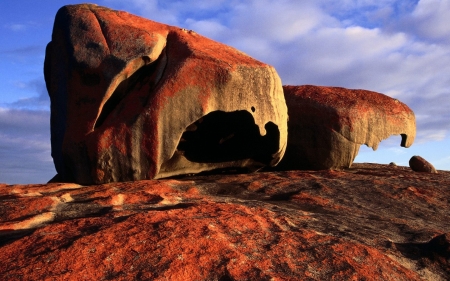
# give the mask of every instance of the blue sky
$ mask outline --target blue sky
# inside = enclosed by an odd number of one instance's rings
[[[417,120],[417,137],[413,146],[407,149],[400,147],[400,136],[394,136],[382,142],[377,152],[363,146],[355,162],[391,163],[407,166],[411,156],[420,155],[442,170],[450,170],[450,16],[450,0],[261,0],[238,1],[234,0],[186,1],[120,0],[94,0],[88,2],[123,10],[157,21],[190,29],[208,37],[235,47],[259,60],[273,65],[277,70],[284,84],[296,85],[309,84],[347,87],[377,91],[399,99],[414,110]],[[55,172],[50,154],[49,101],[42,72],[45,47],[51,38],[52,27],[55,14],[60,7],[67,4],[83,3],[82,1],[36,0],[0,1],[0,83],[0,182],[13,183],[42,183],[54,176]]]

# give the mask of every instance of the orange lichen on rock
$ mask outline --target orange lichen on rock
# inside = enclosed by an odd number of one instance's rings
[[[301,171],[269,172],[235,175],[206,175],[172,179],[139,181],[79,187],[56,184],[25,186],[0,186],[0,280],[251,280],[448,280],[450,276],[450,216],[448,212],[450,192],[450,172],[443,171],[438,174],[416,173],[405,167],[370,164],[355,164],[351,169],[340,171]],[[29,194],[25,198],[17,194]]]
[[[380,142],[392,135],[401,135],[401,146],[408,147],[413,143],[416,132],[415,116],[412,110],[406,105],[398,100],[379,93],[365,90],[354,90],[336,87],[329,87],[306,85],[302,86],[283,86],[289,114],[288,131],[289,138],[286,155],[280,164],[281,169],[314,169],[347,168],[351,166],[359,150],[360,145],[364,144],[376,150]]]

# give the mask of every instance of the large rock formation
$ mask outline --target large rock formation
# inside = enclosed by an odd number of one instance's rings
[[[272,67],[257,61],[232,48],[208,39],[194,32],[158,23],[123,12],[88,4],[62,7],[57,13],[51,41],[47,46],[44,70],[47,87],[51,100],[51,121],[52,153],[59,181],[74,181],[85,184],[158,178],[179,174],[231,167],[245,167],[256,170],[263,165],[276,165],[283,156],[287,140],[287,111],[280,80],[276,72]]]
[[[346,168],[350,167],[359,150],[360,145],[364,144],[376,150],[380,142],[392,135],[401,135],[401,146],[408,147],[413,143],[416,132],[415,116],[411,109],[400,101],[379,93],[363,90],[354,90],[336,87],[327,87],[305,85],[301,86],[283,86],[289,114],[288,131],[288,145],[285,156],[279,165],[279,169],[313,169]]]
[[[438,174],[416,173],[405,167],[370,164],[354,164],[352,168],[344,170],[270,172],[235,175],[215,175],[109,184],[85,187],[75,184],[59,184],[16,186],[0,186],[0,280],[270,280],[450,280],[450,172],[442,171]]]

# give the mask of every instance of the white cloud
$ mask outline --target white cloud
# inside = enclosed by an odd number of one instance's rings
[[[20,32],[27,31],[31,29],[35,28],[41,25],[41,23],[40,22],[30,21],[25,21],[18,23],[19,22],[15,22],[4,24],[3,27],[11,31],[16,32]]]
[[[17,81],[14,83],[18,88],[27,90],[34,95],[30,97],[21,98],[12,103],[2,104],[8,108],[17,109],[45,110],[50,110],[50,100],[47,91],[46,87],[45,82],[40,79],[36,79],[28,81]]]
[[[195,32],[207,37],[210,37],[217,36],[217,34],[222,34],[227,33],[230,31],[227,27],[216,21],[210,20],[195,20],[190,18],[185,21],[185,22],[187,26],[190,30],[194,30]]]
[[[170,9],[164,8],[160,5],[158,0],[133,0],[124,2],[120,0],[105,0],[106,5],[110,4],[118,7],[115,9],[122,9],[128,11],[132,10],[134,14],[146,17],[152,20],[172,25],[179,25],[178,17],[176,12]],[[168,2],[176,3],[176,1],[170,1]]]
[[[49,153],[51,148],[50,144],[47,139],[40,138],[44,134],[34,134],[18,136],[11,136],[11,134],[0,134],[0,143],[4,144],[9,144],[20,147],[25,150],[28,149],[35,149],[39,155],[42,152],[46,153],[40,159],[47,161],[52,161],[51,157]]]
[[[232,28],[239,30],[240,35],[253,36],[263,38],[267,40],[273,40],[278,43],[287,43],[307,34],[318,27],[330,24],[336,24],[333,18],[323,13],[319,7],[312,1],[288,1],[284,0],[278,1],[268,0],[250,1],[246,4],[238,5],[233,14]]]
[[[41,110],[48,111],[50,108],[50,100],[47,91],[44,79],[34,79],[27,81],[13,81],[13,85],[18,89],[22,90],[26,92],[25,97],[16,98],[16,100],[12,102],[0,102],[0,108],[2,107],[10,109],[14,109]]]
[[[450,165],[450,157],[446,157],[436,160],[433,162],[435,166],[444,166],[449,167]]]
[[[19,31],[23,31],[27,29],[27,26],[23,24],[11,23],[13,24],[8,24],[3,27],[5,27],[11,30],[16,32]]]
[[[404,148],[396,147],[391,147],[387,149],[392,153],[396,155],[402,155],[406,153],[407,153],[405,149]]]
[[[48,124],[49,120],[49,111],[43,111],[21,110],[16,109],[2,108],[0,106],[0,128],[2,133],[8,132],[12,132],[17,130],[20,134],[24,132],[28,134],[38,134],[49,130]]]
[[[56,173],[54,169],[51,154],[49,124],[49,111],[35,111],[0,108],[0,160],[0,182],[13,183],[35,183],[39,182],[44,183],[53,177]]]
[[[407,21],[418,33],[420,37],[438,41],[450,42],[450,23],[449,19],[450,11],[450,1],[446,0],[420,0],[416,8]]]
[[[448,130],[424,129],[423,130],[419,130],[418,133],[417,137],[418,141],[417,140],[416,144],[427,143],[425,142],[436,141],[441,141],[445,139],[447,134]]]
[[[385,63],[389,63],[389,56],[397,51],[404,46],[407,41],[406,37],[402,34],[388,35],[384,34],[378,29],[368,29],[361,27],[348,27],[346,28],[323,28],[314,33],[299,39],[294,45],[298,45],[298,51],[307,53],[306,63],[299,61],[297,68],[303,68],[305,72],[310,72],[311,76],[320,77],[327,84],[331,83],[340,84],[348,80],[355,81],[350,84],[357,84],[355,75],[361,74],[368,75],[363,79],[377,77],[370,72],[379,71],[379,74],[384,74],[385,71],[381,72],[379,68],[388,68]],[[340,79],[345,78],[342,82],[335,81],[326,81],[330,75]],[[348,76],[342,78],[342,73]],[[289,59],[288,55],[285,59]]]
[[[4,54],[18,56],[23,56],[40,54],[45,53],[45,46],[31,45],[29,46],[11,49],[9,50],[2,50],[0,53],[0,54]]]

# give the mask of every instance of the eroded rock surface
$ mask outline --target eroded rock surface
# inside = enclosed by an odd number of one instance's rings
[[[369,164],[354,164],[351,169],[343,170],[268,172],[237,175],[215,175],[86,186],[63,184],[0,186],[0,280],[8,280],[409,280],[449,280],[450,276],[450,200],[450,172],[442,171],[437,174],[413,172],[409,167]]]
[[[159,178],[180,174],[232,167],[257,169],[265,165],[276,165],[284,155],[287,139],[287,111],[280,79],[273,67],[257,61],[232,48],[206,38],[194,32],[158,23],[123,12],[89,4],[64,6],[57,12],[51,41],[47,46],[44,71],[47,87],[51,100],[51,121],[52,153],[59,181],[72,181],[87,184]]]
[[[287,169],[313,169],[346,168],[350,167],[358,152],[360,145],[364,144],[376,150],[380,142],[392,135],[402,135],[401,146],[408,147],[413,143],[416,132],[415,116],[411,109],[400,101],[379,93],[365,90],[354,90],[336,87],[329,87],[305,85],[303,86],[283,86],[289,114],[288,131],[288,147],[285,156],[280,164],[280,168]]]

